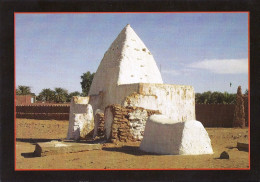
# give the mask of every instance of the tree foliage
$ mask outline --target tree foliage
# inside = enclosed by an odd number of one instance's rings
[[[80,96],[81,94],[81,93],[77,91],[69,93],[68,92],[66,89],[62,88],[56,88],[53,90],[52,90],[49,88],[44,88],[46,89],[42,89],[42,90],[37,97],[38,102],[39,101],[50,102],[62,103],[66,102],[70,102],[71,98],[74,96]]]
[[[48,88],[46,88],[42,90],[37,97],[37,100],[40,101],[52,102],[54,101],[55,91],[52,90]]]
[[[195,96],[195,101],[196,103],[205,104],[234,104],[236,101],[236,94],[231,94],[226,92],[222,93],[220,92],[216,92],[206,91],[208,92],[200,93],[196,93]]]
[[[17,90],[16,88],[16,95],[35,95],[35,94],[31,92],[31,88],[28,86],[20,85],[19,85]]]
[[[81,80],[80,84],[81,82],[82,92],[82,96],[87,96],[89,92],[91,84],[93,80],[94,76],[95,73],[92,73],[88,71],[89,72],[83,73],[83,75],[81,77],[82,82]]]
[[[62,88],[55,88],[54,91],[55,89],[54,101],[58,103],[63,103],[67,101],[68,95],[69,95],[67,90]]]

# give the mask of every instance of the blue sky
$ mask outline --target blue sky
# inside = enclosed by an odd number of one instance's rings
[[[16,14],[16,24],[15,28],[16,40],[16,85],[26,85],[31,87],[32,92],[37,94],[44,88],[50,88],[61,87],[66,89],[70,92],[77,91],[81,92],[80,77],[83,73],[88,71],[95,72],[106,51],[125,25],[129,23],[136,33],[143,41],[153,55],[158,66],[161,67],[161,72],[164,83],[170,84],[193,85],[195,92],[216,91],[235,93],[238,86],[241,85],[243,93],[248,87],[248,13],[131,13],[79,14],[74,14]],[[230,81],[232,85],[230,88]]]

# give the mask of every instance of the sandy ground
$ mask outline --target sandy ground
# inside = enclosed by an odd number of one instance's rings
[[[19,169],[160,169],[211,168],[249,168],[249,153],[244,151],[239,151],[236,147],[238,141],[248,141],[248,129],[228,128],[206,128],[207,131],[211,139],[214,154],[210,155],[183,156],[177,155],[156,155],[143,152],[138,149],[140,142],[132,143],[121,143],[117,145],[110,143],[104,144],[103,149],[99,150],[65,154],[54,155],[42,157],[34,157],[33,154],[35,147],[35,142],[43,142],[55,139],[65,139],[68,127],[68,121],[42,120],[16,119],[16,126],[17,139],[16,144],[16,168]],[[220,154],[224,151],[229,152],[230,159],[219,159]]]

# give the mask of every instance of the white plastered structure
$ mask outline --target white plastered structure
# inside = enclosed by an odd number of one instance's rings
[[[195,96],[193,87],[184,85],[174,85],[164,84],[159,70],[151,53],[131,27],[128,24],[120,33],[106,52],[95,74],[89,93],[90,98],[89,103],[92,105],[94,113],[98,109],[105,110],[105,107],[111,104],[119,104],[123,106],[130,106],[143,107],[147,109],[159,110],[163,114],[168,116],[172,119],[180,121],[195,119]],[[137,93],[131,98],[132,93]]]
[[[213,152],[210,139],[207,132],[203,126],[200,122],[195,120],[191,120],[184,122],[177,122],[163,115],[153,115],[149,117],[145,127],[144,136],[140,146],[140,149],[147,152],[156,153],[166,155],[194,155],[209,154],[213,154]]]
[[[89,103],[89,97],[85,97],[73,96],[71,100],[70,109],[69,122],[69,126],[67,135],[67,139],[72,139],[77,140],[81,138],[83,138],[94,129],[94,122],[93,111],[92,107]]]
[[[114,41],[106,52],[96,72],[89,92],[89,96],[97,96],[103,93],[103,97],[99,107],[104,110],[104,107],[110,104],[114,104],[117,99],[116,97],[116,93],[120,85],[136,83],[163,83],[161,75],[154,59],[151,53],[131,27],[128,24],[120,33]]]

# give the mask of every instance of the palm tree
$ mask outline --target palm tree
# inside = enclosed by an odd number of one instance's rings
[[[55,88],[55,102],[59,102],[58,103],[62,102],[66,102],[68,95],[68,91],[66,89],[60,88]]]
[[[31,88],[28,86],[19,85],[18,88],[18,90],[16,90],[17,95],[24,95],[33,94],[31,92]]]
[[[55,93],[54,91],[48,88],[46,88],[42,90],[39,94],[37,98],[37,100],[44,101],[48,101],[46,102],[53,101],[54,101],[54,97]]]
[[[16,89],[16,95],[21,95],[21,91],[18,89]]]

